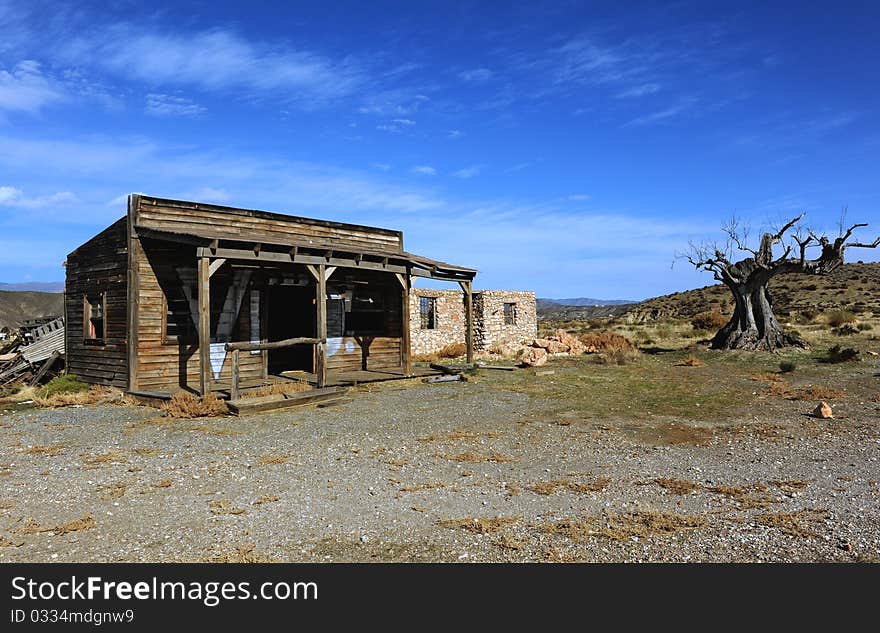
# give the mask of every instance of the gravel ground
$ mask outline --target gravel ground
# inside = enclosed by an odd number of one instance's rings
[[[877,403],[850,403],[833,422],[804,417],[804,403],[781,401],[761,409],[761,416],[713,424],[688,423],[666,418],[598,422],[559,410],[559,403],[504,389],[488,380],[461,384],[391,383],[357,390],[351,402],[335,406],[218,420],[167,421],[147,407],[24,409],[0,412],[0,561],[193,561],[201,560],[374,561],[880,561],[880,434]]]

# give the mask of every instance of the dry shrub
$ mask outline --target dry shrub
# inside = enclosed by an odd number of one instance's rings
[[[800,480],[773,480],[768,483],[786,493],[793,493],[803,489],[809,486],[811,482]]]
[[[162,405],[161,410],[170,418],[187,418],[210,417],[225,415],[228,411],[226,404],[213,393],[209,393],[202,398],[185,391],[177,391],[170,400]]]
[[[563,479],[537,483],[529,486],[529,490],[541,495],[552,495],[560,489],[565,489],[578,494],[585,494],[604,491],[611,482],[610,478],[604,477],[600,477],[590,482],[584,483]]]
[[[789,400],[832,400],[840,398],[846,394],[843,391],[822,385],[810,385],[803,387],[794,388],[786,382],[781,380],[770,383],[767,393],[769,396],[780,397]]]
[[[120,482],[101,487],[101,497],[106,500],[115,500],[121,498],[125,495],[128,485],[125,483]]]
[[[827,511],[820,509],[804,509],[790,513],[766,513],[758,515],[755,519],[756,523],[763,526],[777,529],[788,535],[805,538],[819,537],[818,533],[809,526],[819,524],[827,517]]]
[[[467,351],[467,346],[463,343],[451,343],[436,351],[423,354],[413,355],[412,360],[420,362],[435,362],[444,359],[452,359],[461,357],[466,355]]]
[[[406,486],[399,489],[403,492],[416,492],[420,491],[446,488],[446,484],[442,482],[425,482],[410,486]]]
[[[857,360],[859,355],[859,351],[853,348],[842,348],[838,345],[830,347],[825,358],[819,359],[819,362],[834,364]]]
[[[243,399],[275,395],[283,395],[308,391],[313,387],[304,381],[289,381],[267,385],[241,393],[240,397]]]
[[[503,549],[515,551],[519,551],[525,548],[526,544],[525,540],[519,538],[504,534],[493,542],[495,545]]]
[[[616,350],[611,352],[599,353],[594,358],[595,362],[605,365],[617,365],[621,366],[630,364],[638,360],[641,353],[637,350]]]
[[[217,500],[213,500],[209,502],[209,508],[212,514],[219,515],[237,515],[244,514],[245,510],[239,508],[235,508],[230,501],[221,499]]]
[[[479,535],[492,534],[497,533],[507,526],[515,523],[520,520],[521,516],[512,516],[508,517],[476,518],[471,517],[458,519],[440,519],[435,523],[440,526],[455,529],[462,529]]]
[[[603,353],[626,352],[638,352],[637,348],[633,343],[623,336],[614,332],[603,331],[595,333],[587,333],[580,336],[579,339],[587,348],[587,352],[591,351]]]
[[[125,394],[117,388],[93,385],[87,391],[59,392],[48,395],[38,395],[34,396],[34,402],[41,407],[54,408],[77,405],[81,406],[94,405],[120,405],[124,406],[137,404],[134,398]]]
[[[42,526],[32,518],[26,519],[24,527],[19,531],[23,534],[34,534],[50,532],[57,536],[73,532],[91,529],[97,526],[94,517],[90,514],[85,514],[81,518],[73,520],[69,522],[52,526]]]
[[[263,495],[254,501],[252,505],[259,505],[276,502],[280,500],[280,497],[275,495]]]
[[[855,314],[846,310],[839,309],[827,312],[824,316],[824,318],[827,324],[834,328],[838,328],[846,324],[856,323],[857,318]]]
[[[161,488],[166,488],[171,487],[173,483],[171,479],[164,479],[159,481],[154,484],[153,483],[154,487]]]
[[[701,312],[692,317],[691,324],[694,330],[717,330],[725,326],[730,319],[717,309],[711,311]]]
[[[498,438],[501,434],[497,432],[480,432],[462,429],[456,429],[448,433],[440,434],[432,434],[425,437],[417,438],[419,442],[429,442],[442,441],[459,440],[463,439],[472,440],[483,438]]]
[[[255,546],[251,544],[244,546],[239,546],[234,550],[222,552],[203,559],[203,562],[216,563],[267,563],[276,562],[271,558],[264,555],[255,553]]]
[[[496,463],[513,462],[517,459],[502,454],[494,450],[488,454],[481,454],[469,451],[458,454],[436,454],[435,457],[461,463]]]
[[[52,457],[62,454],[65,447],[63,444],[56,444],[54,445],[34,445],[29,447],[22,451],[25,454]]]
[[[685,495],[689,494],[695,490],[702,488],[700,484],[690,481],[672,478],[656,478],[652,481],[672,494],[681,495]]]
[[[691,355],[676,363],[676,366],[695,367],[700,367],[704,366],[704,362],[700,359],[692,355]]]
[[[645,537],[657,534],[666,535],[685,530],[693,530],[707,525],[707,520],[699,517],[653,511],[638,511],[624,514],[606,513],[598,517],[590,517],[582,521],[566,520],[545,524],[541,529],[544,533],[561,535],[575,542],[585,541],[592,537],[601,537],[617,540],[627,540],[633,537]]]

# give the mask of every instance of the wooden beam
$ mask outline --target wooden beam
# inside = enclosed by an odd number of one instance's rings
[[[330,278],[337,269],[336,265],[331,267],[327,267],[325,270],[325,280]]]
[[[306,263],[306,268],[316,281],[318,281],[320,277],[319,269],[314,266]],[[317,265],[321,266],[324,264],[319,264]]]
[[[259,257],[262,248],[262,244],[260,243],[255,243],[253,249],[254,254]]]
[[[136,195],[130,195],[128,200],[127,237],[127,328],[126,335],[128,374],[128,380],[127,387],[129,391],[139,389],[138,378],[139,317],[140,279],[139,257],[141,250],[140,240],[135,233],[135,226],[137,207],[140,197]]]
[[[228,351],[240,351],[273,350],[302,344],[315,345],[326,341],[319,338],[298,337],[272,342],[262,342],[256,343],[248,341],[226,343],[225,348]]]
[[[296,260],[298,254],[299,248],[296,244],[290,249],[289,253],[291,261],[292,260]]]
[[[326,341],[327,331],[326,269],[324,264],[320,264],[317,271],[316,298],[317,320],[317,338]],[[326,384],[326,342],[318,342],[316,349],[316,380],[318,388],[323,388]]]
[[[210,243],[210,249],[215,252],[219,247],[219,239],[212,239]]]
[[[209,276],[213,276],[219,268],[223,266],[227,260],[223,258],[219,258],[221,259],[216,259],[210,263],[209,270]]]
[[[466,329],[465,333],[467,354],[467,364],[473,364],[474,360],[474,335],[473,312],[473,300],[472,283],[469,279],[468,281],[459,281],[459,284],[463,290],[466,322]]]
[[[211,379],[210,344],[210,260],[206,257],[200,257],[198,261],[198,321],[199,355],[200,392],[203,397],[210,391]]]
[[[401,366],[405,375],[412,376],[411,347],[410,314],[410,276],[397,274],[396,276],[402,285],[401,296],[402,306],[401,319],[402,323],[401,332]]]

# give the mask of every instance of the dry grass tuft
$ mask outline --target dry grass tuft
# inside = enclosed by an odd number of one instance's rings
[[[62,444],[57,444],[53,445],[34,445],[28,447],[22,451],[24,454],[51,457],[57,456],[63,453],[65,446]]]
[[[526,545],[526,541],[523,539],[504,534],[493,542],[494,545],[506,550],[519,551],[524,549]]]
[[[261,496],[253,502],[253,505],[259,505],[276,502],[280,500],[280,497],[275,495],[265,495]]]
[[[768,486],[761,484],[751,484],[753,485],[741,486],[718,485],[704,488],[709,492],[723,496],[733,500],[738,504],[741,509],[751,509],[764,508],[775,502],[773,498],[768,493]]]
[[[127,490],[128,484],[120,482],[100,487],[101,493],[101,497],[105,500],[115,500],[124,496]]]
[[[289,460],[289,456],[285,455],[265,455],[260,458],[259,463],[262,465],[276,465],[285,464]]]
[[[211,513],[217,515],[240,515],[246,513],[245,509],[235,508],[230,501],[221,499],[217,500],[213,500],[209,502],[209,508]]]
[[[672,494],[681,495],[687,495],[694,491],[703,488],[700,484],[690,481],[672,478],[656,478],[652,481]]]
[[[780,397],[789,400],[831,400],[838,399],[844,396],[845,392],[834,388],[821,385],[811,385],[795,388],[782,379],[771,382],[766,393],[771,396],[776,397]]]
[[[521,516],[512,516],[508,517],[476,518],[471,517],[458,519],[440,519],[435,523],[440,526],[455,529],[462,529],[479,535],[494,534],[502,530],[507,526],[515,523],[520,520]]]
[[[714,310],[702,312],[693,316],[691,320],[691,324],[694,330],[717,330],[725,326],[730,319],[717,309]]]
[[[168,488],[172,486],[173,482],[171,479],[164,479],[152,484],[157,488]]]
[[[275,562],[274,559],[264,555],[255,553],[255,545],[251,544],[244,546],[239,546],[234,550],[222,552],[203,559],[203,562],[216,563],[268,563]]]
[[[425,437],[417,438],[419,442],[426,442],[444,441],[459,440],[463,439],[472,440],[483,438],[495,438],[500,437],[501,433],[495,432],[481,432],[462,429],[456,429],[448,433],[434,434]]]
[[[679,531],[697,529],[707,525],[707,520],[699,517],[653,511],[639,511],[624,514],[606,513],[598,517],[591,517],[581,521],[565,520],[546,524],[540,528],[544,533],[561,535],[575,542],[583,542],[592,537],[601,537],[617,540],[625,540],[635,537],[645,537],[653,535],[668,535]]]
[[[24,526],[19,532],[23,534],[34,534],[50,532],[57,536],[73,532],[86,530],[94,528],[97,524],[94,518],[91,514],[85,514],[81,518],[65,523],[54,526],[43,526],[32,518],[27,519]]]
[[[676,366],[693,367],[702,367],[705,363],[700,359],[696,357],[691,355],[680,361],[675,364]]]
[[[243,399],[266,396],[281,394],[282,395],[296,393],[311,390],[312,386],[305,382],[296,380],[292,380],[279,383],[275,383],[241,393],[241,398]]]
[[[35,395],[33,399],[36,404],[41,407],[54,408],[77,405],[81,406],[104,405],[110,404],[123,406],[136,405],[136,400],[132,397],[115,388],[95,385],[91,387],[86,391],[54,393],[46,396]]]
[[[827,511],[820,509],[805,509],[790,513],[766,513],[758,515],[755,520],[760,525],[780,530],[787,535],[805,538],[812,538],[820,536],[809,526],[821,523],[827,516]]]
[[[161,409],[169,418],[184,418],[188,419],[202,417],[214,417],[228,414],[228,409],[224,401],[220,400],[215,394],[209,393],[202,398],[185,391],[179,391],[173,395],[170,400],[162,405]]]
[[[564,489],[579,494],[586,494],[604,491],[611,482],[610,478],[604,477],[599,477],[590,482],[584,483],[563,479],[537,483],[528,487],[528,489],[538,494],[547,496],[553,494],[559,490]]]
[[[102,454],[82,454],[80,457],[84,464],[83,468],[88,470],[95,469],[108,465],[115,464],[123,464],[128,462],[124,452],[119,450],[114,449]]]
[[[435,457],[451,461],[462,463],[495,463],[516,462],[515,458],[504,455],[496,451],[493,451],[487,454],[481,454],[469,451],[458,454],[435,454]]]
[[[803,489],[809,486],[811,482],[800,480],[773,480],[768,483],[786,493],[793,493]]]
[[[406,486],[399,489],[403,492],[417,492],[426,490],[430,490],[446,488],[446,484],[442,482],[425,482],[410,486]]]

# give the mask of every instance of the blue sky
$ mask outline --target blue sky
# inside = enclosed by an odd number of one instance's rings
[[[541,296],[639,299],[712,282],[673,257],[690,242],[717,239],[721,222],[735,213],[759,228],[806,210],[811,228],[835,230],[841,207],[848,205],[850,219],[872,223],[861,238],[880,233],[880,37],[880,6],[875,3],[758,3],[398,2],[277,3],[273,2],[75,3],[0,0],[0,282],[62,279],[64,255],[125,212],[124,195],[133,191],[403,229],[407,250],[479,269],[477,287],[534,289]],[[878,252],[850,252],[850,259],[877,260]]]

